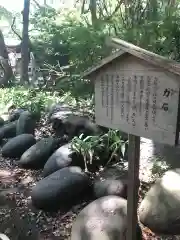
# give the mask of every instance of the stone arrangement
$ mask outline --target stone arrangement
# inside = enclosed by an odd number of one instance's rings
[[[3,157],[8,158],[12,158],[20,168],[37,170],[42,169],[42,179],[36,183],[31,192],[31,197],[33,205],[37,208],[46,211],[58,211],[56,210],[68,211],[72,206],[80,203],[85,200],[90,202],[78,215],[73,224],[71,238],[73,240],[93,240],[97,239],[106,240],[126,239],[127,201],[127,176],[120,173],[114,168],[105,169],[98,177],[92,179],[88,174],[84,172],[84,163],[81,156],[79,156],[71,149],[71,141],[73,137],[83,133],[87,136],[90,135],[96,135],[100,130],[94,123],[87,118],[74,113],[65,105],[57,105],[51,107],[48,112],[48,120],[55,132],[55,136],[45,137],[37,140],[35,134],[37,116],[25,110],[19,109],[14,110],[10,115],[6,122],[0,117],[0,139],[2,146],[1,152]],[[180,234],[180,217],[179,219],[180,207],[180,169],[167,171],[163,177],[159,179],[150,189],[145,196],[139,207],[139,216],[140,222],[156,233],[161,234]],[[141,229],[137,225],[137,239],[142,239]],[[65,134],[69,138],[62,138]]]

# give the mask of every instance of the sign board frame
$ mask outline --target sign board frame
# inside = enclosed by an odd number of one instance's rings
[[[152,73],[153,69],[148,69],[147,74],[145,71],[146,65],[142,67],[142,71],[133,69],[133,74],[126,68],[121,70],[108,68],[99,73],[95,81],[95,109],[96,123],[105,127],[116,129],[120,129],[131,134],[152,139],[157,142],[172,145],[174,145],[176,140],[176,129],[178,110],[179,88],[176,79],[170,81],[172,74],[167,74],[161,71],[158,72],[155,67],[155,73]],[[129,61],[129,68],[137,68],[139,64],[135,64],[136,57],[135,59],[126,56],[123,65],[122,61],[117,62],[120,68],[124,68]]]

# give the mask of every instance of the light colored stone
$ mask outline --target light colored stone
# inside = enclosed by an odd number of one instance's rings
[[[107,196],[98,199],[94,201],[84,208],[77,217],[73,225],[72,229],[71,240],[118,240],[126,240],[126,230],[127,224],[126,226],[127,216],[127,202],[125,199],[115,196]],[[141,232],[139,226],[137,229],[137,239],[140,240],[141,238]]]
[[[157,181],[151,188],[147,193],[139,208],[139,216],[140,220],[144,225],[148,227],[153,231],[159,234],[171,234],[176,235],[180,234],[180,169],[175,169],[166,172],[163,177],[157,180]]]

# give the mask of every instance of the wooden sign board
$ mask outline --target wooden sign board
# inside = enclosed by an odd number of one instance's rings
[[[178,113],[179,95],[179,83],[178,76],[165,70],[152,65],[129,54],[125,54],[121,59],[116,59],[115,63],[111,63],[107,65],[98,72],[95,77],[95,111],[96,123],[99,125],[114,129],[119,129],[130,134],[152,139],[157,142],[171,145],[175,145]]]
[[[110,41],[111,46],[121,49],[105,59],[104,59],[97,65],[84,73],[83,77],[89,78],[94,81],[95,87],[95,115],[97,124],[103,126],[113,129],[119,129],[129,134],[128,163],[128,182],[127,221],[127,227],[126,240],[136,240],[137,212],[139,181],[139,167],[140,145],[140,137],[144,137],[152,139],[157,142],[172,145],[177,144],[179,132],[179,118],[180,108],[179,104],[180,72],[180,64],[126,42],[122,40],[113,38]]]

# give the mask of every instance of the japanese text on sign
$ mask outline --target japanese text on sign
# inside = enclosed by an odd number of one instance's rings
[[[98,124],[113,128],[120,129],[132,134],[142,136],[166,143],[173,144],[176,132],[177,114],[179,94],[179,89],[176,82],[168,80],[154,74],[145,75],[141,74],[135,74],[130,76],[123,74],[104,74],[96,84],[96,120]]]

